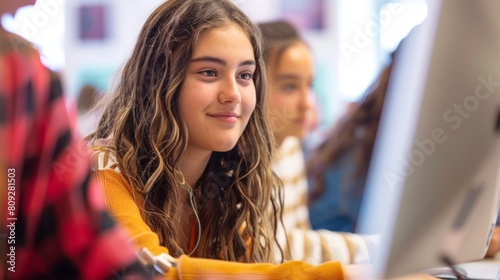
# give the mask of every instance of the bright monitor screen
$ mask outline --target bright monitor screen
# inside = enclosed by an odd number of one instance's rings
[[[368,175],[365,195],[358,227],[360,233],[380,234],[380,243],[376,252],[371,277],[376,278],[386,278],[446,265],[442,258],[446,257],[458,264],[484,258],[499,208],[500,190],[500,15],[500,1],[478,0],[431,0],[427,19],[406,38],[395,59],[387,95]]]

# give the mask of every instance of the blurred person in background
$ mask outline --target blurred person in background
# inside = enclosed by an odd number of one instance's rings
[[[310,202],[309,207],[311,224],[314,229],[325,229],[346,232],[354,232],[355,230],[365,186],[365,182],[381,114],[392,67],[391,62],[382,72],[363,100],[354,106],[325,136],[325,141],[313,150],[307,164],[307,171],[310,181]]]
[[[30,43],[18,36],[8,32],[0,25],[0,138],[2,151],[0,155],[0,178],[4,185],[0,191],[1,204],[0,217],[2,224],[0,246],[1,261],[0,266],[0,279],[119,279],[136,276],[140,279],[151,279],[152,273],[144,269],[136,260],[133,245],[129,243],[123,230],[117,227],[106,211],[98,186],[90,177],[90,162],[83,144],[74,136],[72,123],[74,119],[67,112],[59,77],[45,67],[41,62],[39,54]],[[0,14],[14,14],[19,7],[35,4],[34,0],[9,0],[0,2]]]
[[[279,151],[273,163],[273,169],[283,182],[284,188],[284,202],[283,223],[286,230],[280,230],[281,244],[285,246],[285,231],[289,241],[289,247],[284,250],[292,255],[288,258],[307,261],[315,264],[332,260],[339,260],[345,263],[370,263],[370,251],[374,241],[367,237],[348,233],[340,233],[324,230],[312,231],[309,219],[309,215],[307,203],[308,191],[304,158],[301,146],[301,142],[317,121],[318,115],[311,88],[314,77],[313,55],[311,51],[294,26],[284,20],[259,24],[265,43],[265,59],[267,68],[268,92],[267,100],[269,118],[271,123]]]

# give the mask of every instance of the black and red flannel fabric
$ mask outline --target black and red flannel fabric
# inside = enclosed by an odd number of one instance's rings
[[[42,65],[38,53],[30,44],[17,36],[0,29],[0,143],[1,147],[0,160],[1,227],[0,246],[1,250],[0,279],[122,279],[132,270],[132,275],[142,274],[145,278],[149,275],[135,262],[134,249],[128,242],[124,231],[117,227],[105,210],[105,206],[95,181],[91,178],[89,158],[83,143],[73,136],[73,118],[68,114],[59,77]],[[8,179],[14,178],[14,184],[8,184]]]

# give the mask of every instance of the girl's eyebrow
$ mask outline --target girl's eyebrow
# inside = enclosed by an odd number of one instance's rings
[[[293,80],[301,78],[297,75],[293,74],[281,74],[283,75],[278,75],[276,78],[276,80],[290,80],[294,79]]]
[[[210,62],[215,63],[226,67],[227,63],[225,60],[216,57],[210,56],[201,56],[203,57],[194,58],[190,61],[191,63],[202,62]],[[237,66],[256,65],[256,62],[253,60],[247,60],[242,62]]]

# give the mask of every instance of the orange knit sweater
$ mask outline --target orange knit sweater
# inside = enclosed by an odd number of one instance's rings
[[[290,261],[277,265],[272,264],[242,263],[198,258],[194,258],[184,255],[178,259],[178,267],[171,269],[165,274],[170,279],[275,279],[345,279],[344,272],[339,262],[329,262],[316,266],[299,261]],[[168,252],[168,248],[160,246],[158,237],[143,220],[139,208],[134,201],[130,186],[116,168],[99,166],[95,174],[101,183],[105,200],[110,212],[117,222],[124,226],[134,243],[140,247],[145,247],[155,255]]]

